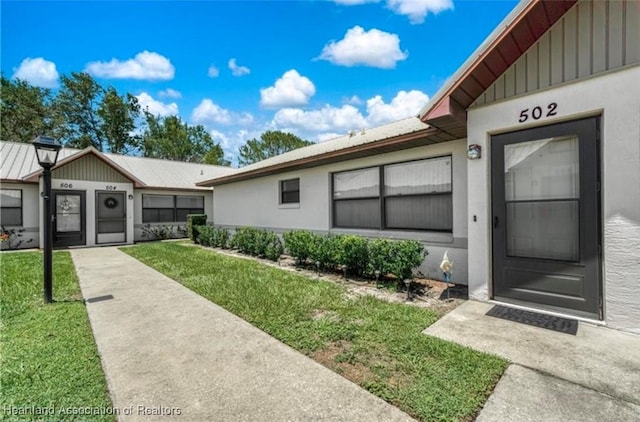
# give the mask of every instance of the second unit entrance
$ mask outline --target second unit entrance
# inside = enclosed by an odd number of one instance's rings
[[[115,243],[126,243],[126,192],[122,191],[98,191],[96,194],[96,244]]]

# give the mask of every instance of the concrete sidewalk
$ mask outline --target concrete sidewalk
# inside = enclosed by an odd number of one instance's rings
[[[320,421],[411,421],[409,416],[359,387],[179,284],[114,248],[90,248],[71,251],[110,391],[114,407],[120,410],[120,420],[127,421]]]
[[[576,336],[565,334],[491,317],[484,314],[494,305],[473,301],[467,301],[425,330],[425,334],[434,336],[502,357],[512,362],[478,417],[477,422],[512,420],[523,421],[640,421],[640,336],[582,323]]]

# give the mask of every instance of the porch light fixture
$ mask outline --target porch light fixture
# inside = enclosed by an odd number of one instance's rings
[[[467,154],[467,158],[470,160],[476,160],[481,158],[481,145],[476,144],[472,144],[468,146]]]
[[[52,231],[52,224],[53,216],[51,206],[51,169],[57,162],[59,152],[62,147],[54,138],[42,136],[38,136],[33,142],[36,152],[39,165],[43,168],[44,192],[43,198],[44,202],[43,224],[44,240],[44,270],[43,295],[45,303],[52,303],[53,299],[52,288],[52,250],[53,246]]]

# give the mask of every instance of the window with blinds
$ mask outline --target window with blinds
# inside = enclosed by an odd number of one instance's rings
[[[452,168],[451,156],[441,157],[335,173],[333,175],[333,225],[338,228],[397,229],[452,232]]]
[[[280,181],[280,204],[296,204],[300,202],[300,182],[299,177],[295,179],[283,180]]]
[[[186,222],[188,214],[204,214],[204,196],[174,195],[142,195],[142,218],[144,223],[159,222]]]

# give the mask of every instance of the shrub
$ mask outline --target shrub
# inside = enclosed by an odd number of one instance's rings
[[[264,252],[264,256],[268,259],[273,261],[277,261],[284,252],[284,247],[280,239],[277,234],[268,232],[266,242],[266,246]]]
[[[311,255],[312,253],[313,246],[319,236],[307,230],[294,230],[283,234],[285,247],[290,255],[295,258],[298,264],[304,264]]]
[[[215,230],[212,226],[204,225],[202,226],[196,226],[197,232],[197,243],[198,243],[204,246],[214,246],[213,243],[214,231]]]
[[[250,255],[268,258],[275,261],[280,257],[284,250],[282,243],[277,234],[270,232],[266,230],[248,227],[241,227],[236,229],[235,233],[231,240],[231,244],[241,252]]]
[[[362,275],[366,270],[369,258],[368,243],[367,239],[359,236],[351,235],[339,237],[340,247],[338,252],[339,254],[338,261],[342,264],[347,266],[347,270],[358,275]]]
[[[8,229],[1,225],[0,240],[2,248],[3,249],[13,250],[18,249],[21,245],[26,244],[33,242],[34,238],[27,239],[23,239],[25,228],[14,228]]]
[[[199,226],[205,226],[207,221],[207,214],[188,214],[187,217],[187,235],[193,242],[197,243],[197,238],[198,236],[197,229],[194,230],[194,227]]]
[[[180,226],[166,225],[157,225],[145,224],[142,229],[142,237],[148,240],[159,240],[174,239],[184,237],[185,231],[184,227]]]
[[[319,262],[322,267],[328,270],[333,270],[340,263],[341,251],[342,246],[341,241],[342,236],[329,235],[325,236],[316,235],[313,240],[310,250],[310,258],[315,262]]]
[[[428,253],[420,242],[412,240],[405,240],[397,241],[386,239],[375,239],[369,243],[368,254],[369,252],[369,259],[367,269],[367,274],[373,274],[375,270],[380,270],[383,275],[390,273],[399,279],[411,278],[413,275],[413,269],[421,264]]]
[[[231,235],[228,229],[224,228],[214,228],[212,233],[211,242],[211,246],[225,249],[229,247],[229,243]]]

